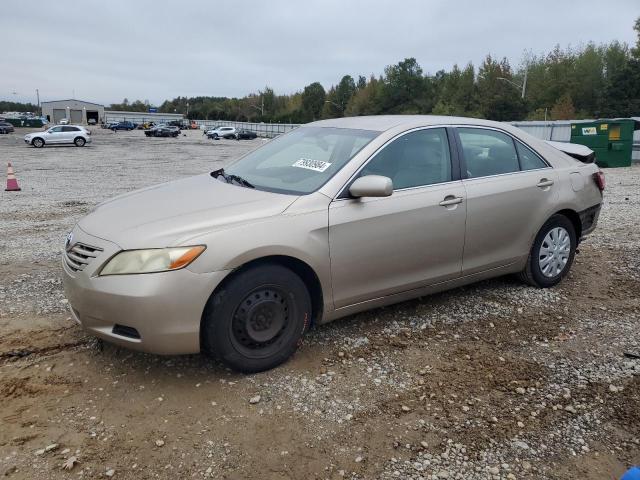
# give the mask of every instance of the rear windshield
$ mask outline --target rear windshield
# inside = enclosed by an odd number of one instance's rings
[[[306,194],[314,192],[338,172],[350,159],[379,134],[379,132],[364,130],[321,127],[299,127],[288,134],[278,137],[262,147],[250,153],[225,169],[226,173],[240,176],[259,189],[281,193]]]

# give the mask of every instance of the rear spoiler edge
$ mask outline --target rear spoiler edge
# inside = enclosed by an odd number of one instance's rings
[[[546,143],[560,151],[583,163],[588,163],[586,164],[594,163],[596,159],[594,151],[583,145],[576,144],[565,142],[560,142],[547,140]]]

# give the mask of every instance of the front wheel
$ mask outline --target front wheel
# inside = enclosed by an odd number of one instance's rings
[[[45,143],[43,139],[39,138],[36,138],[32,140],[32,145],[37,148],[41,148],[43,147]]]
[[[311,302],[309,293],[303,281],[292,271],[280,265],[272,264],[249,268],[236,274],[210,298],[205,309],[202,326],[202,340],[204,350],[214,356],[233,369],[246,373],[253,373],[271,369],[285,362],[295,351],[303,335],[309,326],[311,315]]]
[[[525,268],[519,275],[521,279],[528,284],[542,288],[548,288],[556,285],[568,274],[574,259],[577,243],[575,229],[571,221],[563,215],[555,214],[542,226],[535,239]]]
[[[83,147],[86,143],[85,139],[81,137],[77,137],[76,139],[75,137],[74,143],[76,147]]]

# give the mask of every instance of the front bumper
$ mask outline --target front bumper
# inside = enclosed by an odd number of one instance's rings
[[[74,319],[93,335],[124,347],[156,354],[187,354],[200,352],[200,326],[202,314],[209,296],[226,275],[227,271],[199,274],[186,269],[169,272],[98,277],[96,273],[105,262],[121,249],[117,245],[87,234],[77,227],[73,231],[73,243],[77,242],[103,249],[83,270],[73,271],[63,257],[63,285]],[[137,336],[130,335],[131,329],[137,330]]]

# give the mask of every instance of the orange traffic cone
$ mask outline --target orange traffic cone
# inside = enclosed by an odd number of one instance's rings
[[[7,179],[7,186],[5,190],[6,191],[21,191],[21,188],[19,186],[16,178],[14,172],[11,162],[8,162]]]

